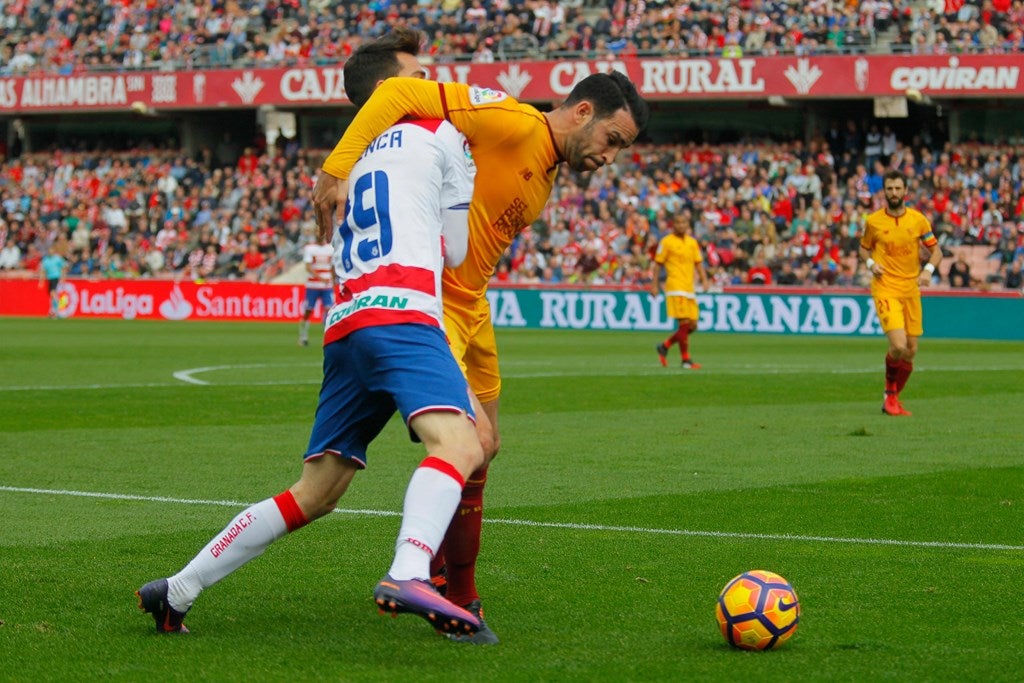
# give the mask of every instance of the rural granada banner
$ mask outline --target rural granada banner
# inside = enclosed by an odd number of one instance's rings
[[[801,335],[881,336],[882,332],[872,298],[863,290],[796,288],[729,287],[723,292],[698,294],[700,330],[708,332]],[[675,323],[667,318],[662,296],[653,297],[645,291],[612,291],[597,289],[568,290],[513,287],[491,287],[487,293],[495,328],[517,328],[664,331],[673,330]],[[926,337],[1024,340],[1024,296],[1015,291],[985,294],[973,292],[924,292],[923,302]]]
[[[58,318],[106,318],[184,320],[267,321],[296,321],[301,317],[304,300],[303,285],[271,285],[229,281],[214,284],[164,280],[72,280],[60,284]],[[46,316],[49,306],[48,290],[39,287],[37,280],[0,280],[0,315]],[[322,311],[315,311],[318,321]]]
[[[510,62],[486,64],[460,63],[430,65],[430,78],[445,82],[460,82],[504,91],[521,100],[537,102],[561,101],[578,81],[591,73],[615,70],[627,73],[649,100],[800,98],[853,98],[905,95],[908,90],[941,97],[1024,97],[1021,55],[755,57],[732,59],[714,58],[622,58]],[[347,103],[341,64],[328,66],[153,72],[89,73],[62,76],[45,74],[0,78],[0,114],[75,109],[121,111],[144,105],[153,109],[250,108],[260,106],[336,106]]]

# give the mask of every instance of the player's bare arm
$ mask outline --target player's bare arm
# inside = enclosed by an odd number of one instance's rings
[[[879,277],[883,271],[882,267],[873,259],[869,250],[862,246],[858,248],[859,257],[873,277]]]
[[[655,264],[651,269],[650,278],[651,276],[651,295],[657,297],[660,293],[661,290],[660,285],[660,277],[662,273],[662,266]]]
[[[696,263],[696,269],[700,279],[702,287],[704,292],[710,291],[710,287],[709,280],[707,275],[706,270],[701,262]]]
[[[918,284],[923,287],[931,284],[933,276],[941,262],[942,258],[941,248],[937,243],[927,247],[929,250],[929,259],[921,271],[918,277]]]

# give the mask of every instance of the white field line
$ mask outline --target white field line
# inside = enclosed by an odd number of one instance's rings
[[[874,545],[921,548],[983,550],[1024,551],[1024,546],[1000,544],[943,542],[939,541],[911,541],[892,539],[866,538],[855,538],[786,534],[754,533],[671,529],[574,523],[544,522],[525,520],[490,518],[483,521],[488,524],[583,531],[616,532],[630,534],[681,536],[726,539],[759,540],[837,544]],[[0,492],[48,495],[57,495],[92,498],[192,505],[205,505],[238,508],[247,507],[252,504],[239,501],[191,499],[157,496],[17,487],[0,485]],[[335,509],[335,513],[351,515],[383,517],[397,517],[402,514],[396,511]]]
[[[0,392],[39,391],[70,391],[116,389],[180,387],[182,382],[193,385],[229,387],[240,386],[274,386],[319,385],[320,379],[296,379],[241,381],[210,381],[199,379],[195,375],[207,372],[240,369],[257,369],[283,366],[272,364],[240,364],[201,367],[177,371],[172,374],[177,382],[111,383],[100,383],[77,385],[42,385],[0,386]],[[700,375],[720,374],[729,375],[780,375],[803,374],[837,375],[883,373],[883,367],[815,369],[793,366],[742,365],[719,368],[701,369]],[[542,372],[502,371],[502,377],[509,379],[639,376],[663,376],[672,374],[672,368],[620,368],[613,370],[560,371]],[[918,372],[1013,372],[1024,371],[1024,366],[943,366],[931,367],[918,365],[914,368]]]
[[[172,373],[174,378],[184,382],[199,385],[209,385],[213,382],[206,381],[197,378],[193,375],[209,372],[227,370],[261,368],[280,367],[320,367],[319,365],[275,364],[262,364],[233,364],[201,367],[182,370]],[[304,384],[309,382],[299,382]]]

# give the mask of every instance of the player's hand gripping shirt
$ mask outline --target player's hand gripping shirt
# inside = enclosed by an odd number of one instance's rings
[[[934,246],[937,242],[927,218],[916,210],[908,207],[902,216],[892,216],[884,209],[874,212],[868,216],[860,245],[871,252],[873,259],[882,267],[883,275],[872,278],[871,289],[873,296],[899,298],[919,296],[918,278],[921,271],[920,244],[930,247]]]
[[[695,299],[695,288],[694,281],[696,264],[703,262],[700,246],[696,239],[689,235],[681,237],[673,233],[665,236],[659,243],[655,256],[655,262],[664,266],[666,271],[665,296],[678,296]]]
[[[329,290],[333,287],[332,275],[333,267],[333,245],[311,243],[303,246],[303,261],[307,268],[306,289]]]
[[[441,232],[448,213],[453,210],[465,217],[472,194],[475,168],[466,139],[449,123],[436,119],[405,121],[387,130],[366,147],[365,152],[352,169],[345,218],[336,229],[333,241],[335,273],[342,288],[341,299],[326,315],[325,345],[337,340],[353,331],[367,326],[413,323],[442,327],[440,282],[443,259],[442,236],[457,251],[463,250],[467,232],[454,229]]]
[[[348,170],[371,139],[407,113],[416,116],[448,119],[469,139],[479,176],[470,206],[468,255],[460,267],[444,269],[445,296],[471,302],[482,296],[501,256],[517,234],[539,216],[550,195],[560,160],[546,117],[532,106],[518,102],[503,92],[472,87],[458,83],[440,83],[412,78],[390,78],[385,81],[361,109],[322,168],[338,178],[348,178]]]

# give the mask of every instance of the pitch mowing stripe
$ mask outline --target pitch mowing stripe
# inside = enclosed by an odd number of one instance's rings
[[[1024,551],[1024,546],[1017,545],[928,541],[910,541],[891,539],[861,538],[850,538],[823,536],[688,530],[574,523],[544,522],[539,521],[493,518],[483,520],[489,524],[558,529],[714,538],[843,544],[854,544],[925,548],[952,549]],[[0,485],[0,491],[106,499],[244,508],[253,504],[239,501],[192,499],[156,496],[32,488]],[[376,510],[335,509],[333,513],[380,517],[401,517],[401,512]]]

